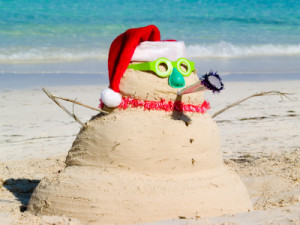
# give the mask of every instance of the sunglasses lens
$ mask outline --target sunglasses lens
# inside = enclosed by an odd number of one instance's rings
[[[177,60],[177,68],[182,75],[185,76],[189,76],[191,74],[192,70],[190,63],[185,59],[183,58],[181,58]]]
[[[172,71],[173,68],[171,63],[168,59],[164,58],[160,58],[156,61],[155,66],[155,71],[158,76],[162,77],[166,77],[170,75]]]

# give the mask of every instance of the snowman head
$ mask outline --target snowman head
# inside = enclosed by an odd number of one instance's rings
[[[162,99],[171,100],[175,100],[178,90],[199,81],[195,69],[194,63],[185,57],[185,47],[184,42],[171,40],[165,41],[160,41],[160,34],[158,28],[154,24],[146,27],[129,29],[114,40],[110,48],[108,65],[110,82],[110,88],[103,91],[101,95],[102,102],[109,107],[117,107],[121,102],[123,96],[147,100],[158,100]]]
[[[120,81],[119,87],[122,96],[130,96],[134,98],[146,100],[158,100],[162,99],[174,101],[176,99],[178,90],[195,83],[200,80],[197,76],[194,64],[191,60],[184,58],[185,47],[184,42],[170,41],[160,41],[154,42],[146,41],[148,42],[143,42],[138,45],[126,70]],[[196,93],[198,100],[193,102],[196,103],[203,98],[200,97],[202,93]]]
[[[160,78],[168,78],[168,84],[173,88],[183,88],[186,83],[184,77],[188,77],[195,70],[194,66],[194,62],[187,60],[189,59],[184,58],[185,48],[184,42],[170,41],[158,41],[154,42],[146,41],[139,44],[136,48],[131,61],[136,63],[128,65],[127,69],[132,69],[140,71],[151,71]]]

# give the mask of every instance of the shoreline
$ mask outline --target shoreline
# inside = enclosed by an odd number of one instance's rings
[[[0,91],[4,89],[21,89],[42,86],[59,86],[82,85],[107,85],[109,81],[108,77],[107,62],[106,60],[91,59],[82,61],[73,61],[46,63],[21,63],[1,64],[0,79]],[[230,81],[269,81],[300,80],[300,56],[296,55],[292,56],[271,56],[251,57],[229,58],[189,58],[195,62],[195,67],[199,76],[203,75],[211,70],[218,72],[225,82]]]
[[[86,73],[72,73],[74,72],[66,73],[54,73],[50,72],[44,73],[23,73],[10,73],[0,74],[0,91],[13,90],[22,90],[45,87],[57,87],[64,86],[68,87],[72,86],[91,85],[99,85],[101,86],[109,84],[108,75],[105,73],[92,73],[94,72]],[[275,82],[296,81],[300,80],[300,73],[294,73],[284,74],[280,72],[276,74],[272,73],[244,73],[233,73],[224,75],[220,74],[226,86],[226,82]]]

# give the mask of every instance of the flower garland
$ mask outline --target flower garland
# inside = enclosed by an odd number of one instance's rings
[[[121,109],[125,110],[126,109],[130,106],[132,108],[144,108],[144,110],[162,110],[168,112],[173,111],[186,112],[205,113],[209,108],[210,110],[210,106],[209,102],[205,101],[200,105],[201,104],[198,105],[186,104],[180,101],[174,101],[176,102],[169,101],[167,102],[163,99],[159,100],[161,101],[156,101],[140,100],[128,97],[129,98],[123,97],[121,102],[118,108]],[[100,98],[100,103],[99,108],[103,109],[104,105],[104,104]]]

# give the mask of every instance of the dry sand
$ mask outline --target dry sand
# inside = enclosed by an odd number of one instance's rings
[[[279,96],[266,96],[252,99],[227,111],[215,118],[220,129],[222,144],[223,156],[228,167],[235,170],[241,177],[248,189],[255,211],[248,213],[239,214],[207,219],[195,218],[172,218],[168,221],[163,221],[150,224],[300,224],[300,151],[299,140],[300,133],[299,118],[300,114],[299,89],[300,81],[286,81],[284,82],[256,83],[238,82],[226,83],[226,90],[222,94],[213,96],[209,93],[208,98],[212,106],[211,114],[226,105],[238,99],[263,90],[275,90],[296,93],[290,97],[293,101],[284,99],[282,102]],[[26,212],[26,205],[32,192],[42,177],[60,172],[64,165],[64,159],[79,129],[79,125],[48,99],[41,89],[34,89],[30,90],[5,90],[0,92],[0,189],[0,224],[81,224],[77,219],[62,217],[37,217]],[[73,98],[91,105],[97,106],[101,87],[81,86],[77,87],[53,87],[48,89],[57,95]],[[87,121],[95,112],[76,106],[74,111],[83,121]]]
[[[253,209],[245,186],[236,174],[226,168],[223,164],[219,132],[216,124],[207,113],[202,114],[189,112],[183,113],[178,112],[150,111],[138,108],[128,108],[123,110],[115,109],[109,115],[99,114],[86,123],[86,127],[81,129],[66,158],[66,168],[59,174],[42,179],[32,195],[28,207],[28,211],[37,215],[63,215],[76,218],[84,223],[95,224],[126,224],[158,221],[176,217],[180,214],[186,217],[191,217],[195,216],[208,217],[251,211]],[[168,79],[162,79],[144,71],[136,71],[127,69],[120,81],[120,93],[124,96],[128,96],[145,100],[159,100],[163,99],[167,102],[178,99],[177,90],[168,85]],[[202,104],[204,100],[204,92],[198,92],[181,97],[183,104]],[[187,85],[197,82],[200,78],[194,73],[184,79]]]

